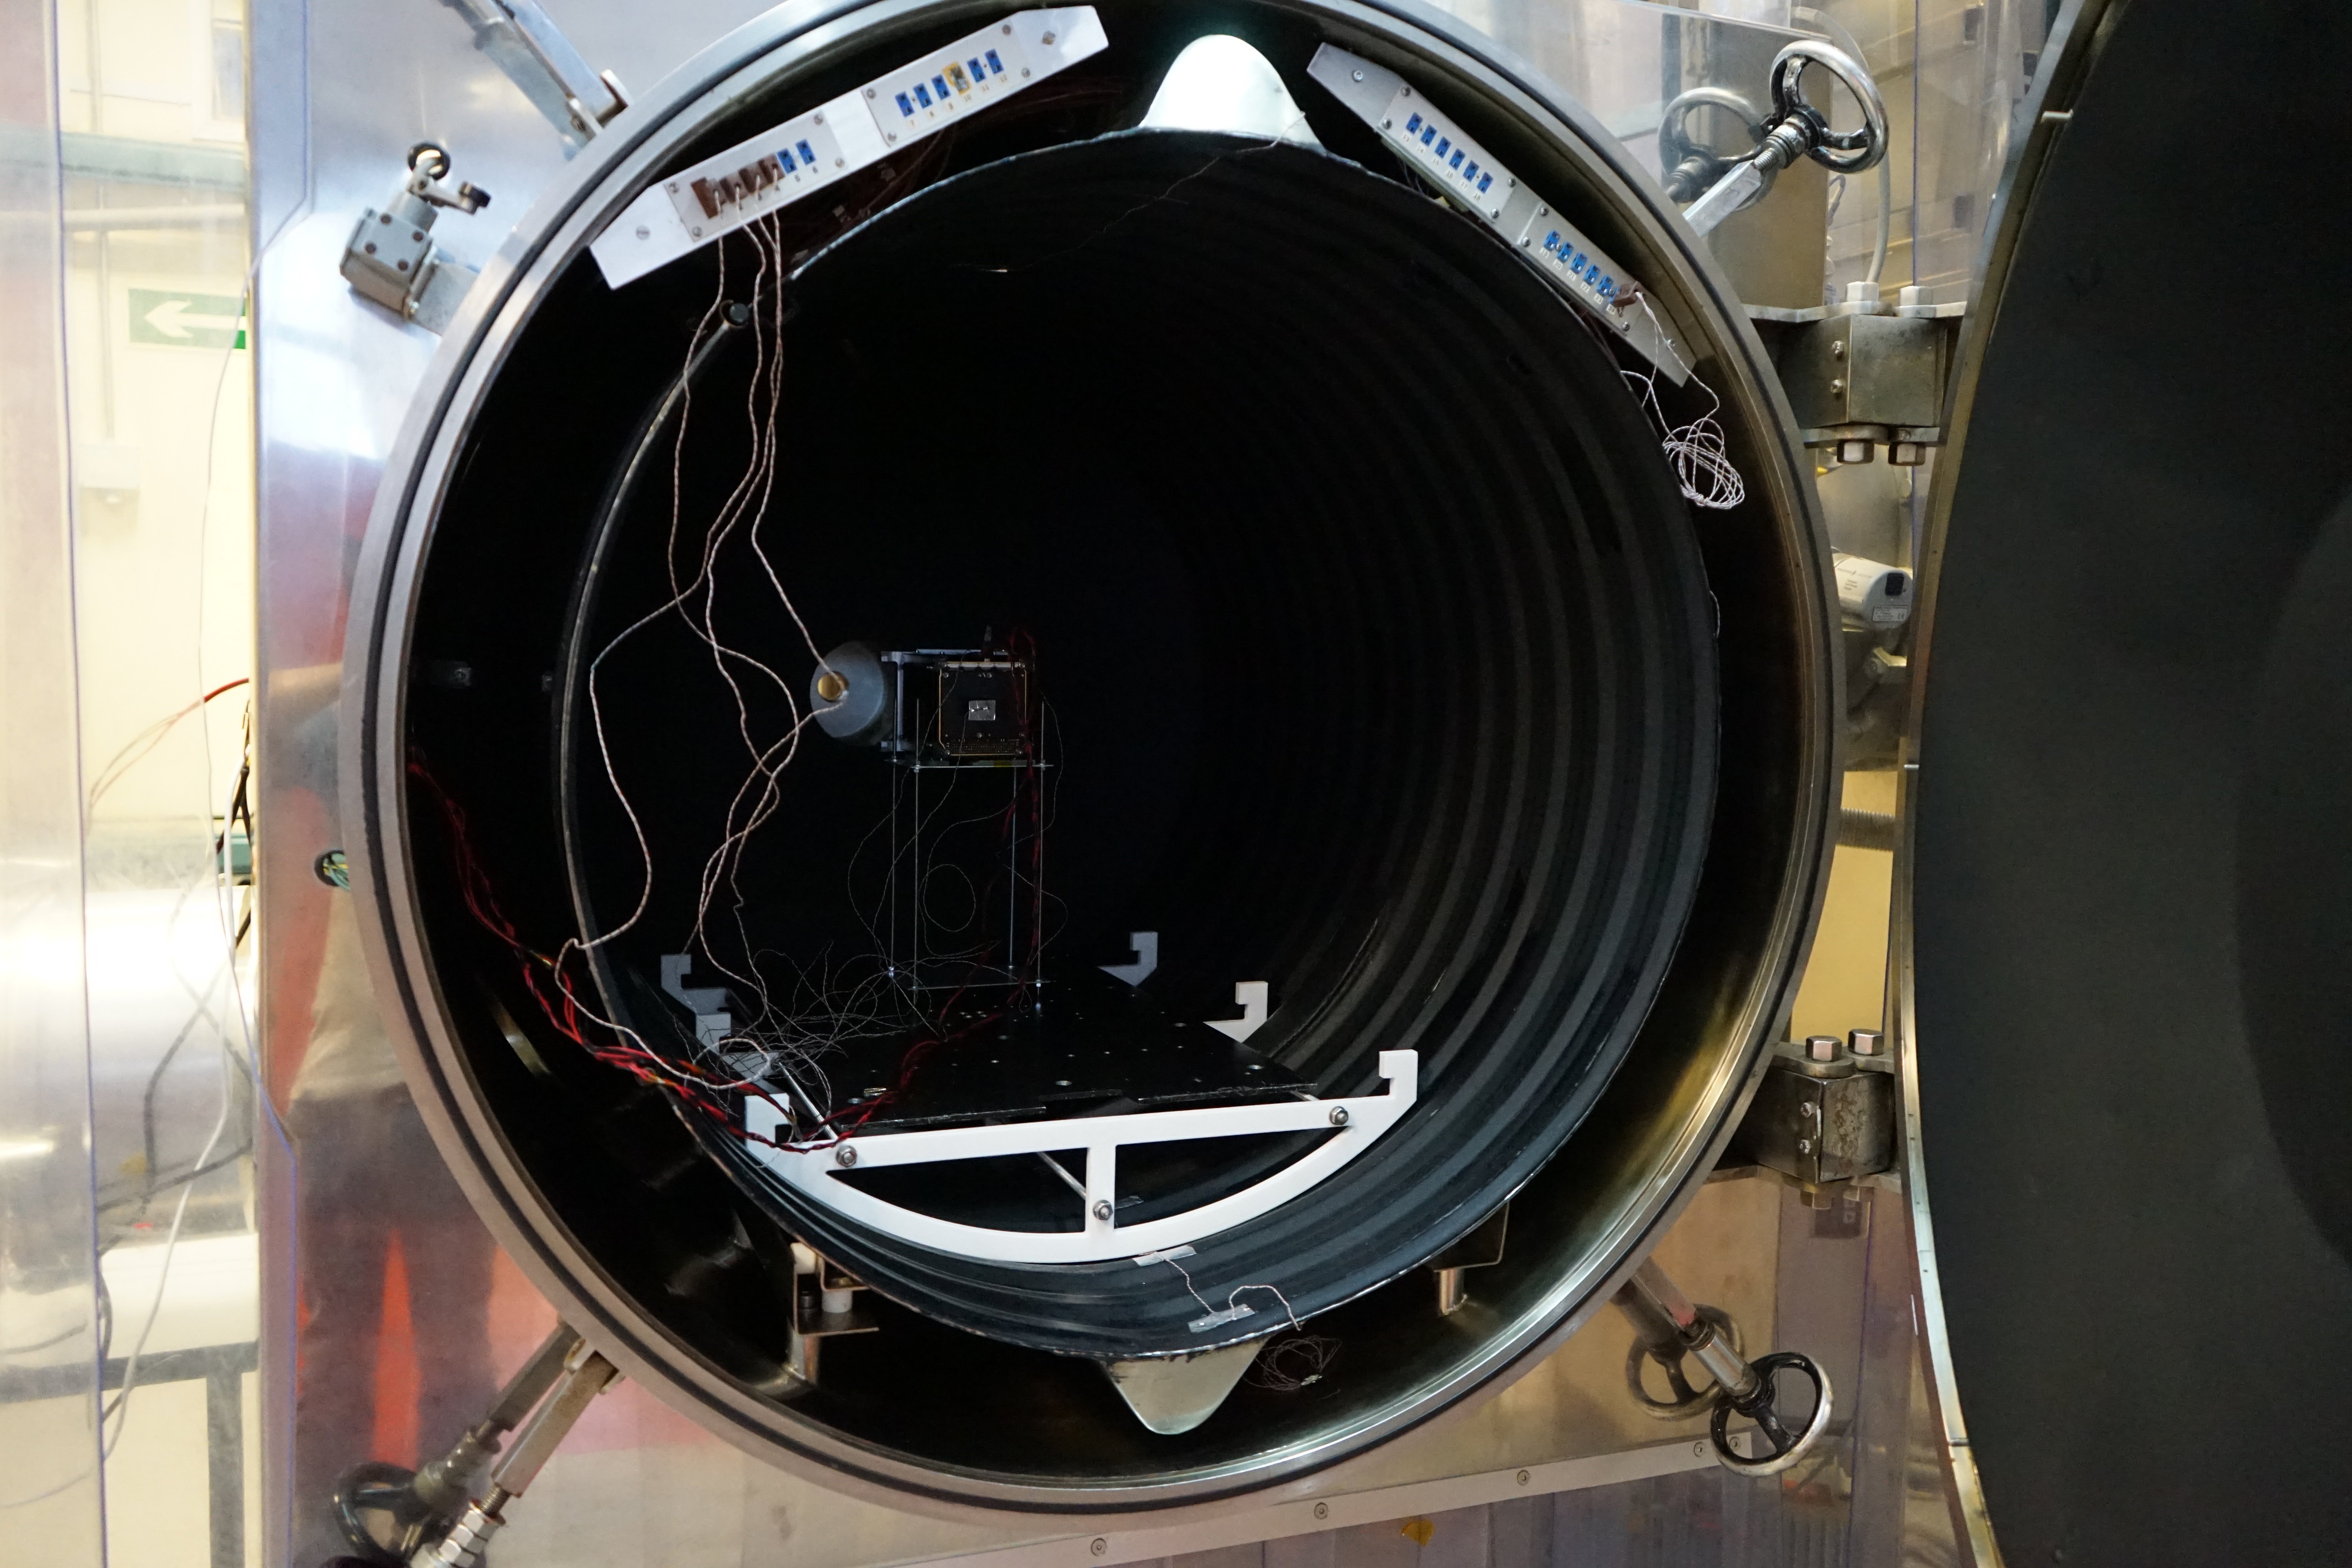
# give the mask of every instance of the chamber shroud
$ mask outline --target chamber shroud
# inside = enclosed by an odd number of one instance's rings
[[[775,492],[715,556],[720,639],[804,686],[814,661],[751,554],[765,550],[822,647],[855,635],[881,646],[963,646],[1013,627],[1034,643],[1050,719],[1047,1014],[1124,956],[1130,930],[1157,931],[1162,964],[1139,999],[1182,1020],[1231,1016],[1235,980],[1269,981],[1276,1009],[1250,1046],[1327,1095],[1378,1093],[1381,1049],[1420,1053],[1420,1103],[1339,1173],[1263,1218],[1201,1242],[1190,1271],[1218,1308],[1235,1286],[1270,1284],[1304,1317],[1412,1268],[1500,1205],[1573,1129],[1629,1042],[1679,932],[1708,826],[1716,717],[1707,592],[1687,510],[1614,360],[1554,292],[1463,218],[1319,150],[1194,132],[1138,131],[1002,160],[929,187],[807,260],[784,288],[789,321],[706,367],[683,444],[665,420],[650,446],[688,470],[680,570],[690,576],[717,491],[742,478],[751,451],[742,389],[781,371]],[[657,973],[659,952],[683,949],[709,857],[751,761],[711,650],[675,616],[612,653],[597,674],[606,746],[654,844],[655,903],[604,955],[607,979]],[[1172,1269],[1117,1262],[1044,1268],[957,1258],[882,1235],[751,1175],[761,1206],[890,1298],[960,1327],[1032,1346],[1106,1355],[1202,1348],[1282,1323],[1273,1294],[1254,1294],[1255,1320],[1195,1333],[1203,1309]],[[848,890],[887,856],[887,763],[810,734],[706,937],[722,963],[806,998],[874,946]],[[573,647],[573,671],[668,595],[669,460],[623,494]],[[635,908],[644,870],[589,725],[574,711],[565,754],[572,867],[588,929],[601,936]],[[1126,1151],[1121,1192],[1179,1209],[1294,1157],[1312,1136]],[[1034,1197],[1075,1229],[1078,1210],[1052,1172],[1030,1159],[931,1172],[938,1204]],[[620,980],[609,1002],[651,1038],[675,1035],[651,989]],[[986,810],[987,774],[951,775],[975,804],[960,805],[931,774],[935,819]],[[730,258],[730,291],[752,299],[748,246]],[[741,1170],[732,1139],[702,1122],[704,1144]]]
[[[1096,1511],[1232,1494],[1332,1461],[1492,1380],[1598,1287],[1719,1128],[1801,951],[1822,855],[1830,728],[1826,555],[1745,331],[1614,185],[1600,154],[1462,100],[1470,128],[1519,172],[1590,198],[1576,216],[1696,338],[1751,499],[1734,511],[1694,516],[1612,353],[1494,235],[1418,191],[1299,70],[1323,31],[1286,14],[1255,33],[1334,153],[1196,132],[1116,132],[1196,27],[1181,12],[1107,8],[1107,64],[1133,91],[1073,77],[1065,102],[893,176],[923,188],[836,237],[804,224],[782,336],[779,473],[760,536],[820,645],[971,646],[983,629],[1032,636],[1062,767],[1045,880],[1061,903],[1049,980],[1125,960],[1129,931],[1160,931],[1162,970],[1141,988],[1174,1019],[1232,1017],[1235,981],[1268,981],[1275,1016],[1251,1044],[1328,1096],[1373,1091],[1379,1049],[1419,1051],[1423,1098],[1409,1118],[1322,1186],[1184,1260],[1206,1298],[1270,1283],[1339,1349],[1320,1384],[1288,1394],[1244,1384],[1194,1433],[1145,1433],[1089,1360],[1189,1350],[1285,1326],[1270,1294],[1239,1324],[1194,1335],[1201,1307],[1168,1266],[1012,1267],[940,1256],[813,1214],[730,1167],[740,1150],[548,1028],[514,953],[469,910],[445,794],[505,917],[531,948],[619,925],[636,901],[640,862],[584,722],[580,662],[662,597],[673,472],[688,522],[707,518],[745,470],[754,333],[730,327],[698,360],[685,446],[673,447],[679,374],[726,258],[730,298],[751,299],[752,253],[736,240],[611,291],[583,252],[547,252],[490,329],[499,357],[437,415],[449,455],[402,458],[440,476],[379,510],[394,573],[356,596],[354,645],[401,671],[399,705],[371,708],[356,781],[405,752],[431,773],[356,785],[377,849],[358,862],[394,939],[421,1097],[462,1179],[527,1268],[635,1375],[758,1450],[971,1502]],[[613,654],[598,689],[656,868],[646,918],[603,949],[614,1008],[675,1028],[647,984],[690,923],[695,879],[745,758],[709,652],[671,617]],[[837,869],[886,805],[882,759],[811,731],[743,871],[745,943],[798,956],[847,942]],[[795,1234],[866,1279],[881,1332],[828,1341],[815,1385],[785,1371]],[[1466,1312],[1439,1320],[1419,1263],[1510,1198],[1511,1244]],[[811,664],[784,616],[759,608],[739,537],[718,615],[728,637],[803,687]],[[776,99],[714,99],[667,157],[685,163],[778,118]],[[1283,1152],[1192,1148],[1162,1194],[1239,1178]],[[921,41],[877,30],[829,71],[844,85]],[[786,101],[840,89],[804,72]],[[1660,387],[1679,419],[1709,405]]]

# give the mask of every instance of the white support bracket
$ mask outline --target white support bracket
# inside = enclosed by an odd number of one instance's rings
[[[1062,1265],[1102,1261],[1175,1247],[1244,1224],[1303,1194],[1353,1160],[1406,1113],[1417,1098],[1417,1052],[1381,1051],[1378,1062],[1387,1092],[1371,1096],[1124,1114],[857,1136],[801,1152],[749,1141],[750,1152],[796,1191],[858,1224],[939,1251],[990,1261]],[[940,1219],[895,1205],[837,1178],[842,1173],[1060,1151],[1084,1149],[1084,1226],[1076,1231],[1035,1232],[992,1229]],[[1118,1225],[1117,1152],[1125,1145],[1318,1131],[1332,1134],[1311,1151],[1257,1184],[1185,1213],[1127,1226]],[[753,1138],[781,1141],[782,1112],[766,1099],[748,1098],[745,1106],[746,1131]]]

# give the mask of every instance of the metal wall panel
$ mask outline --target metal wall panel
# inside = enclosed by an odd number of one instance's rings
[[[336,263],[360,208],[383,204],[413,142],[434,139],[495,202],[484,215],[445,218],[436,235],[462,261],[481,261],[562,162],[560,140],[445,6],[262,0],[252,20],[260,519],[259,616],[263,1058],[270,1094],[296,1139],[291,1156],[268,1152],[263,1194],[268,1562],[310,1565],[335,1551],[323,1490],[346,1466],[365,1457],[408,1463],[446,1442],[547,1328],[549,1310],[489,1242],[429,1148],[374,1020],[344,896],[313,876],[315,858],[336,845],[338,682],[350,574],[381,465],[436,341],[350,295]],[[932,1516],[850,1497],[745,1458],[626,1384],[600,1400],[499,1542],[504,1564],[793,1563],[826,1568],[935,1560],[1096,1563],[1145,1561],[1276,1538],[1235,1561],[1387,1561],[1400,1515],[1445,1515],[1423,1563],[1476,1537],[1476,1560],[1549,1562],[1556,1542],[1620,1536],[1661,1511],[1702,1521],[1750,1508],[1749,1486],[1722,1479],[1695,1445],[1698,1424],[1657,1426],[1633,1409],[1622,1388],[1627,1333],[1610,1314],[1512,1386],[1467,1413],[1272,1497],[1097,1532],[1060,1521]],[[1757,76],[1777,37],[1619,0],[1585,0],[1581,7],[1513,6],[1479,19],[1585,93],[1616,93],[1626,134],[1654,132],[1663,89],[1711,58]],[[1694,1294],[1732,1310],[1757,1342],[1772,1338],[1782,1298],[1780,1188],[1751,1180],[1706,1188],[1660,1254]],[[717,0],[653,8],[585,0],[555,12],[589,60],[645,86],[754,9]],[[1819,290],[1821,180],[1800,174],[1774,199],[1813,226],[1795,292]],[[1515,1492],[1608,1486],[1580,1507],[1521,1505]],[[1664,39],[1709,37],[1685,55]]]

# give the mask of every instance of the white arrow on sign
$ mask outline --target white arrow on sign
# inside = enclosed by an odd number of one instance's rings
[[[167,300],[146,313],[144,321],[158,331],[172,338],[185,339],[193,336],[193,330],[236,331],[241,324],[241,318],[188,312],[189,300]]]

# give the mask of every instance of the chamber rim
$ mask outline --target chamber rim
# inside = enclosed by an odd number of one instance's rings
[[[967,1],[884,0],[768,13],[706,49],[589,146],[502,243],[445,338],[390,455],[354,580],[342,681],[350,713],[340,753],[341,802],[371,979],[401,1016],[390,1032],[425,1121],[467,1196],[536,1287],[631,1376],[662,1389],[696,1421],[760,1458],[820,1466],[831,1483],[890,1503],[1087,1515],[1160,1509],[1236,1497],[1338,1462],[1507,1382],[1504,1373],[1547,1354],[1597,1310],[1687,1201],[1735,1125],[1746,1085],[1793,992],[1833,849],[1837,625],[1825,532],[1783,396],[1752,327],[1723,277],[1592,116],[1493,43],[1421,6],[1339,0],[1268,0],[1265,9],[1317,23],[1330,40],[1444,85],[1535,139],[1583,184],[1557,197],[1583,196],[1625,229],[1618,257],[1640,272],[1700,369],[1767,458],[1750,482],[1782,548],[1813,580],[1792,602],[1801,795],[1746,993],[1719,1010],[1727,1044],[1679,1081],[1676,1099],[1690,1104],[1632,1204],[1531,1308],[1439,1378],[1406,1389],[1345,1430],[1149,1482],[1048,1487],[915,1463],[761,1403],[696,1349],[647,1320],[592,1254],[558,1224],[470,1088],[418,904],[403,781],[409,649],[425,554],[474,415],[553,280],[703,126],[745,97],[908,33],[1004,10]]]

